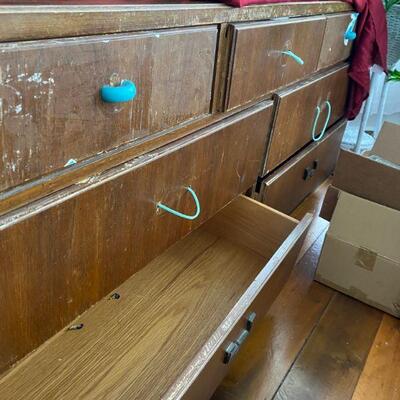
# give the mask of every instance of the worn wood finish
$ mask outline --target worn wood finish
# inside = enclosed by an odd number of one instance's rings
[[[291,269],[310,219],[306,217],[298,226],[295,220],[242,196],[229,205],[217,217],[218,221],[207,224],[176,244],[115,290],[121,296],[118,300],[105,298],[78,318],[75,322],[84,324],[83,330],[75,331],[64,330],[11,370],[0,382],[0,398],[20,399],[55,399],[97,398],[130,399],[157,398],[178,399],[188,388],[201,370],[208,367],[210,358],[218,351],[216,373],[227,368],[222,362],[224,345],[231,331],[241,324],[244,313],[256,303],[255,310],[264,312],[283,285],[287,271]],[[264,237],[265,248],[259,248],[260,238],[255,246],[252,235]],[[222,221],[229,221],[229,227],[220,229]],[[235,241],[242,235],[243,239],[240,244]]]
[[[101,175],[111,168],[155,150],[168,144],[185,137],[214,124],[219,124],[228,117],[232,116],[234,112],[222,113],[211,114],[200,119],[186,123],[181,126],[173,128],[151,135],[146,136],[135,141],[127,143],[109,151],[102,153],[84,160],[68,168],[64,168],[27,183],[15,187],[9,190],[0,193],[0,215],[7,213],[29,203],[73,185],[80,188],[88,182],[95,180]]]
[[[230,69],[229,84],[226,102],[226,109],[232,109],[241,105],[254,101],[267,95],[276,89],[302,78],[316,70],[326,21],[324,17],[301,18],[290,20],[235,24],[232,25],[233,47],[230,62]],[[305,65],[301,65],[281,51],[291,50],[303,59]]]
[[[337,400],[346,400],[351,399],[353,392],[382,318],[382,313],[351,298],[337,293],[328,307],[320,322],[309,339],[274,397],[274,400],[285,400],[289,399],[304,400],[314,399]]]
[[[340,13],[342,14],[328,15],[327,20],[321,52],[318,67],[318,69],[324,68],[348,59],[351,53],[352,46],[352,42],[348,42],[347,47],[344,43],[344,35],[351,20],[351,13]]]
[[[0,93],[2,104],[2,114],[0,128],[0,191],[61,168],[71,159],[79,161],[127,142],[136,140],[177,125],[183,122],[209,113],[213,78],[217,31],[216,26],[134,34],[101,36],[82,38],[5,44],[0,46],[2,56],[0,62],[1,78]],[[130,102],[109,104],[102,101],[99,94],[100,87],[111,82],[119,84],[122,79],[132,80],[137,86],[138,93],[136,98]]]
[[[305,254],[295,267],[288,281],[264,318],[258,322],[251,336],[234,362],[230,371],[213,396],[211,400],[270,400],[283,380],[314,328],[317,324],[333,295],[333,290],[313,281],[313,279],[324,237],[322,233],[326,231],[327,225],[319,218],[320,224],[315,224],[309,231],[311,242],[306,238],[308,245]]]
[[[261,183],[260,196],[262,202],[283,212],[289,213],[295,209],[305,197],[315,189],[333,172],[337,158],[341,141],[346,125],[343,120],[334,125],[331,129],[321,141],[313,143],[290,160],[279,169],[270,175]],[[305,177],[306,169],[310,169],[311,175]]]
[[[203,222],[235,197],[253,184],[257,176],[267,137],[267,127],[271,117],[272,103],[266,102],[177,142],[113,169],[94,180],[66,189],[0,218],[0,256],[5,266],[0,275],[0,290],[3,299],[0,303],[0,314],[3,322],[0,338],[0,364],[2,370],[36,347],[96,301],[136,272],[173,243]],[[156,204],[160,201],[182,212],[194,213],[193,200],[185,187],[190,185],[197,192],[202,208],[200,217],[193,221],[184,220],[156,209]]]
[[[224,23],[219,25],[219,29],[218,46],[217,50],[215,74],[214,83],[212,107],[212,112],[222,112],[224,108],[227,80],[228,69],[229,59],[231,48],[232,35],[230,34],[229,27],[229,23]]]
[[[344,116],[348,89],[347,65],[342,65],[330,71],[316,76],[306,81],[276,93],[277,110],[265,165],[263,175],[273,170],[312,140],[312,132],[317,106],[321,107],[321,113],[317,123],[316,136],[321,132],[327,118],[327,107],[325,102],[330,101],[332,112],[328,124],[328,128]]]
[[[382,321],[363,370],[351,400],[398,400],[400,396],[400,320],[384,314]]]
[[[175,4],[106,6],[102,5],[94,6],[27,6],[21,7],[4,6],[0,7],[0,41],[7,41],[89,35],[97,34],[126,32],[139,30],[214,24],[237,21],[265,20],[272,18],[342,12],[352,10],[350,5],[340,1],[314,1],[306,2],[273,4],[235,8],[220,4]]]

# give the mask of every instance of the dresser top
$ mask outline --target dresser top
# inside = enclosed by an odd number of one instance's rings
[[[149,29],[156,29],[247,21],[252,21],[286,17],[304,16],[348,11],[352,9],[350,5],[341,1],[337,1],[281,3],[251,6],[240,8],[233,8],[220,3],[192,2],[178,2],[170,3],[155,1],[149,2],[145,0],[131,4],[121,0],[80,0],[76,0],[64,5],[67,1],[58,2],[58,5],[51,5],[52,1],[35,1],[36,5],[26,1],[19,1],[17,5],[4,5],[4,0],[0,8],[0,42],[79,36],[137,31]]]

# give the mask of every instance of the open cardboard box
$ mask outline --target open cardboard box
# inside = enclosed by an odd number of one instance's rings
[[[400,125],[385,122],[374,146],[371,151],[362,155],[345,150],[341,150],[339,156],[334,175],[332,185],[328,190],[320,213],[320,217],[330,220],[337,201],[339,189],[363,198],[395,209],[400,211]]]
[[[382,205],[344,192],[340,190],[338,200],[324,244],[316,274],[316,280],[368,304],[385,311],[400,318],[400,211]]]
[[[370,152],[360,155],[349,151],[341,150],[334,177],[332,186],[328,189],[320,215],[331,222],[322,251],[316,274],[316,280],[366,303],[383,310],[400,318],[400,125],[385,123],[373,148]]]

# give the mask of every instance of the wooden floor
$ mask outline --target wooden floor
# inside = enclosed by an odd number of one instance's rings
[[[400,400],[400,321],[375,309],[313,281],[314,274],[328,224],[320,218],[315,218],[302,251],[302,255],[288,282],[264,319],[257,325],[232,366],[232,370],[213,396],[213,400]],[[317,216],[329,181],[325,182],[318,190],[307,198],[292,214],[296,218],[300,218],[307,212],[315,212]]]

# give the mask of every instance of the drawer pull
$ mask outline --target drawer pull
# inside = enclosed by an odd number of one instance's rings
[[[223,363],[228,364],[235,356],[238,352],[241,346],[247,338],[253,326],[256,317],[256,313],[252,311],[247,318],[246,323],[246,328],[241,331],[237,339],[231,342],[226,348],[224,354],[224,358]]]
[[[330,102],[327,99],[324,103],[327,109],[327,115],[323,128],[318,136],[316,136],[315,132],[320,115],[321,111],[321,109],[318,105],[316,108],[314,120],[312,130],[312,137],[313,141],[317,141],[321,140],[325,133],[328,126],[331,115],[332,109]]]
[[[111,103],[127,102],[135,98],[137,92],[135,84],[129,80],[122,80],[120,85],[118,86],[105,85],[101,87],[100,92],[101,97],[104,102]]]
[[[298,64],[303,65],[304,65],[304,63],[303,59],[291,51],[289,50],[285,51],[282,51],[282,54],[284,54],[294,59]]]
[[[352,41],[356,39],[357,35],[355,31],[354,31],[356,23],[358,17],[358,13],[352,13],[351,16],[351,20],[348,25],[344,34],[344,45],[347,46],[349,41]]]
[[[157,203],[157,208],[159,208],[163,210],[181,218],[189,220],[193,220],[197,218],[200,214],[201,209],[199,200],[194,190],[190,187],[190,186],[186,188],[193,198],[196,206],[196,211],[193,215],[189,215],[182,213],[167,206],[160,202]]]

